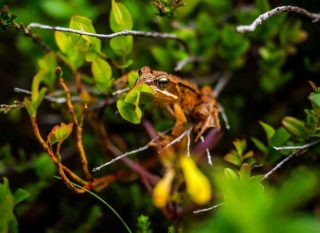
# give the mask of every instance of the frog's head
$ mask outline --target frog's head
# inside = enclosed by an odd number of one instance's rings
[[[165,72],[153,70],[149,67],[147,66],[143,66],[139,71],[139,77],[136,82],[136,85],[141,84],[146,84],[152,88],[154,92],[154,97],[158,100],[169,101],[173,101],[178,100],[178,91],[176,83],[174,80],[174,76],[171,75]]]

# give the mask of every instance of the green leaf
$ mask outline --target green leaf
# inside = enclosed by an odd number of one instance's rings
[[[241,164],[241,163],[240,159],[238,155],[235,151],[232,151],[230,152],[224,156],[224,160],[226,160],[228,162],[237,166],[240,166]]]
[[[8,180],[5,178],[3,178],[4,181],[2,185],[0,182],[0,232],[5,232],[16,233],[18,232],[17,225],[17,221],[14,214],[15,199],[10,190]]]
[[[259,123],[263,128],[266,134],[268,141],[269,143],[272,137],[273,137],[275,133],[275,129],[270,125],[261,121],[259,121]]]
[[[127,75],[128,79],[129,87],[133,87],[134,86],[136,81],[139,77],[138,72],[136,71],[130,71]]]
[[[30,196],[30,193],[26,191],[23,189],[19,188],[14,194],[14,201],[15,199],[14,205],[16,205],[24,200]]]
[[[36,109],[34,109],[34,107],[32,103],[29,98],[25,97],[23,102],[25,107],[26,107],[28,113],[31,118],[34,118],[36,115]]]
[[[40,84],[42,80],[43,76],[44,78],[45,69],[41,69],[34,77],[32,83],[31,92],[31,101],[27,98],[24,99],[24,103],[29,114],[33,119],[36,115],[36,112],[44,97],[47,90],[46,88],[41,88],[40,92],[39,90]]]
[[[101,40],[95,37],[82,35],[77,35],[73,34],[72,33],[71,38],[75,46],[80,47],[84,46],[85,48],[87,44],[83,42],[86,42],[93,47],[94,50],[99,53],[101,52]],[[96,32],[92,24],[92,21],[88,18],[81,16],[73,16],[70,21],[70,28],[86,32],[94,33]]]
[[[55,77],[55,72],[57,65],[57,61],[56,56],[54,52],[49,52],[42,58],[38,60],[38,64],[40,68],[44,70],[42,74],[44,76],[40,79],[48,86],[51,87],[54,85]]]
[[[292,135],[305,138],[308,137],[308,131],[305,127],[305,126],[304,122],[293,117],[285,117],[282,121],[282,123],[286,130],[288,130]]]
[[[54,175],[56,171],[55,165],[54,164],[51,159],[47,153],[41,153],[39,154],[33,158],[32,165],[33,163],[34,170],[36,174],[41,180],[48,179],[48,178],[51,179]]]
[[[58,142],[62,142],[69,137],[72,132],[73,127],[73,123],[66,124],[62,122],[60,125],[57,125],[53,127],[47,137],[47,139],[51,145],[52,145]]]
[[[44,69],[40,69],[38,72],[33,78],[31,90],[32,94],[31,92],[31,99],[32,103],[34,103],[38,101],[39,94],[39,90],[40,84],[44,75],[45,71]]]
[[[249,165],[250,164],[244,163],[241,167],[239,173],[240,180],[241,179],[248,179],[250,177],[251,173],[251,169]]]
[[[267,0],[256,0],[255,5],[255,7],[260,11],[258,12],[263,13],[270,10],[270,6]]]
[[[121,55],[125,56],[131,52],[133,43],[133,36],[123,36],[119,37],[116,37],[111,39],[110,41],[110,45],[113,50],[117,55]]]
[[[117,107],[122,118],[132,123],[136,124],[140,123],[142,114],[142,112],[139,106],[140,98],[141,94],[148,95],[152,94],[153,92],[152,88],[149,86],[145,84],[141,84],[136,86],[131,90],[128,92],[126,96],[122,95],[117,102]]]
[[[312,104],[315,108],[320,108],[320,94],[318,93],[310,93],[312,94],[308,97]]]
[[[234,27],[230,26],[232,25],[228,25],[223,28],[223,29],[221,33],[221,44],[218,49],[219,55],[223,58],[229,60],[229,62],[234,63],[234,67],[238,67],[242,65],[242,57],[246,52],[249,48],[250,44],[248,40],[240,34],[235,31]]]
[[[100,59],[95,59],[92,63],[91,69],[92,71],[96,87],[100,92],[104,92],[105,93],[109,91],[112,85],[113,80],[112,77],[112,70],[109,64],[109,63],[104,60]]]
[[[112,0],[112,4],[110,18],[110,27],[112,31],[116,32],[124,30],[131,30],[133,27],[133,23],[132,18],[129,11],[128,10],[123,4],[119,3],[114,0]]]
[[[268,152],[268,148],[263,142],[258,139],[254,137],[251,138],[252,141],[255,145],[263,154],[267,154]]]
[[[225,168],[224,171],[225,177],[230,180],[239,180],[238,177],[238,175],[233,170],[229,168]]]
[[[246,146],[246,140],[242,140],[236,139],[233,143],[236,149],[237,152],[241,157],[243,153],[246,148],[247,144]]]
[[[271,146],[281,146],[285,144],[290,138],[291,137],[290,133],[285,129],[286,128],[280,127],[275,133],[271,141]]]
[[[136,105],[131,103],[128,103],[123,100],[119,99],[117,102],[117,107],[122,118],[134,124],[139,124],[141,121],[142,112],[140,108]]]
[[[200,2],[200,0],[184,0],[183,3],[184,5],[181,7],[177,8],[176,12],[178,17],[184,17],[191,13]]]
[[[67,53],[66,54],[71,52],[73,47],[73,43],[72,42],[69,34],[62,32],[56,31],[54,35],[55,36],[55,40],[58,47],[63,53]]]
[[[65,58],[71,65],[73,69],[76,69],[82,65],[84,61],[85,56],[80,50],[75,48],[73,41],[71,40],[71,36],[66,33],[60,32],[55,32],[55,40],[60,50],[65,54],[66,54],[66,58]]]

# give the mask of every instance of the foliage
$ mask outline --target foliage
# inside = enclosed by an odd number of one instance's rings
[[[23,87],[30,86],[30,92],[24,91],[23,96],[9,93],[8,104],[0,105],[0,112],[7,113],[0,121],[4,128],[0,137],[0,175],[6,177],[0,187],[0,231],[11,232],[24,231],[36,226],[38,232],[103,232],[115,223],[117,231],[131,231],[127,225],[136,225],[138,233],[165,232],[318,232],[318,203],[314,202],[319,194],[317,164],[319,160],[320,89],[317,82],[308,81],[313,91],[308,98],[312,106],[304,111],[308,91],[306,78],[311,80],[319,75],[318,42],[314,42],[318,25],[284,13],[271,18],[261,25],[253,33],[241,34],[234,29],[238,25],[251,23],[258,15],[275,7],[275,1],[259,0],[242,2],[211,0],[159,0],[144,2],[125,0],[113,0],[103,4],[88,0],[46,1],[10,2],[10,7],[2,7],[0,14],[1,39],[5,42],[0,47],[0,57],[10,65],[1,65],[5,96],[14,86]],[[194,141],[195,131],[187,128],[198,119],[189,120],[181,138],[171,135],[169,130],[161,133],[155,130],[172,126],[172,117],[156,105],[170,106],[166,99],[155,100],[155,91],[147,84],[136,85],[140,68],[147,65],[156,70],[165,71],[186,79],[190,78],[199,86],[206,84],[213,87],[226,81],[226,73],[231,74],[231,81],[217,101],[225,110],[231,125],[230,132],[223,129],[224,135],[208,130],[203,143]],[[66,26],[70,29],[91,34],[105,32],[109,35],[135,30],[145,35],[124,35],[106,38],[60,31],[44,31],[26,26],[32,21],[52,25]],[[135,152],[138,147],[139,154],[113,163],[99,172],[91,172],[93,168],[120,155],[125,151]],[[200,218],[191,212],[214,204],[223,204]],[[107,206],[120,221],[115,221],[102,206]],[[175,38],[159,38],[159,34],[151,34],[147,32],[158,32],[162,35],[175,35]],[[57,174],[69,189],[64,189],[63,184],[51,178]],[[94,196],[95,200],[88,200],[80,193],[88,193]],[[8,178],[11,186],[18,190],[14,195],[9,189]],[[211,151],[214,166],[207,163]],[[16,208],[16,204],[26,197],[30,197]],[[25,107],[27,114],[18,110]]]
[[[14,209],[17,204],[21,202],[29,196],[29,193],[22,189],[18,189],[13,195],[9,187],[9,183],[7,179],[5,177],[4,180],[2,184],[0,184],[0,207],[1,211],[0,216],[0,231],[3,232],[18,232],[17,223],[17,222],[16,218],[14,214]]]

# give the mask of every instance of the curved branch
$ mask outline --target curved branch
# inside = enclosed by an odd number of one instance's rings
[[[320,13],[313,13],[306,10],[302,8],[296,6],[292,6],[288,5],[290,6],[281,6],[273,9],[264,13],[259,16],[249,25],[241,25],[236,27],[236,30],[241,33],[250,32],[254,31],[258,25],[260,25],[267,20],[272,17],[280,13],[285,12],[292,12],[304,15],[312,19],[313,22],[318,22],[320,19]]]
[[[100,34],[96,33],[86,32],[79,30],[57,26],[53,26],[36,23],[31,23],[26,27],[30,29],[35,28],[49,30],[58,31],[77,34],[81,35],[94,37],[102,39],[109,39],[122,36],[126,36],[147,37],[157,39],[170,39],[175,40],[181,44],[182,44],[184,48],[188,51],[188,47],[187,43],[177,36],[178,35],[167,33],[153,32],[149,32],[133,30],[124,30],[122,31],[109,34]]]

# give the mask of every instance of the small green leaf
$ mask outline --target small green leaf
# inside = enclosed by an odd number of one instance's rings
[[[135,106],[139,104],[140,95],[140,91],[136,88],[132,89],[132,90],[128,92],[124,100],[127,104],[128,103],[135,105]]]
[[[44,76],[41,78],[42,82],[46,84],[47,86],[52,87],[54,83],[55,79],[55,70],[57,66],[57,61],[56,56],[54,52],[49,52],[42,58],[38,60],[39,67],[44,70],[42,75]]]
[[[251,151],[249,151],[243,155],[242,159],[244,160],[245,159],[253,157],[254,155],[253,151],[249,150]]]
[[[252,141],[255,145],[263,154],[267,154],[268,152],[268,148],[263,142],[258,139],[254,137],[250,139],[252,140]]]
[[[320,108],[320,94],[318,93],[313,93],[308,97],[314,107],[319,108]]]
[[[30,196],[30,195],[31,194],[26,191],[20,188],[14,193],[14,201],[15,199],[14,205],[16,205],[24,200]]]
[[[110,18],[110,27],[112,31],[116,32],[124,30],[131,30],[133,27],[133,23],[132,18],[129,11],[128,10],[123,4],[119,3],[114,0],[112,0],[112,4]]]
[[[92,63],[91,69],[92,71],[95,82],[95,84],[98,90],[105,93],[109,91],[112,85],[112,80],[113,82],[112,75],[112,70],[109,64],[109,63],[104,60],[100,59],[95,59]]]
[[[304,138],[308,136],[308,131],[305,127],[305,126],[304,122],[293,117],[285,117],[282,121],[282,123],[286,130],[290,131],[288,132],[295,136],[302,137]]]
[[[242,140],[236,139],[233,143],[239,156],[242,156],[243,153],[246,148],[247,144],[246,146],[246,140]]]
[[[31,118],[34,118],[36,115],[36,110],[35,110],[33,105],[29,98],[25,97],[23,102],[25,107],[26,107],[28,113]]]
[[[8,232],[17,233],[18,231],[17,226],[17,222],[16,218],[14,214],[14,210],[15,200],[9,187],[9,183],[7,179],[3,178],[4,182],[0,184],[0,232]]]
[[[141,118],[142,114],[141,110],[138,106],[131,103],[128,103],[120,99],[117,102],[117,107],[122,118],[134,124],[138,124],[141,122]]]
[[[238,176],[233,170],[229,168],[225,168],[224,171],[225,177],[230,180],[239,180]]]
[[[238,155],[235,151],[232,151],[230,152],[224,156],[224,160],[225,160],[230,163],[234,165],[239,166],[241,165],[241,163],[240,159]]]
[[[40,69],[38,72],[33,78],[31,90],[32,94],[31,92],[31,99],[32,103],[34,103],[38,101],[39,94],[39,90],[40,84],[44,75],[45,71],[44,69]]]
[[[259,123],[263,128],[267,136],[267,137],[269,143],[272,137],[273,137],[275,133],[275,129],[271,126],[268,124],[261,121],[259,121]]]
[[[60,50],[64,53],[66,53],[66,54],[71,52],[73,47],[73,43],[72,42],[69,34],[62,32],[56,31],[55,34],[54,33],[56,43]]]
[[[58,142],[62,142],[69,137],[72,132],[73,127],[73,123],[66,124],[62,122],[60,125],[58,125],[54,126],[50,132],[47,137],[47,139],[51,145],[52,145]]]
[[[285,129],[286,128],[280,127],[275,133],[271,141],[271,146],[281,146],[285,144],[290,138],[291,137],[290,133]]]
[[[136,81],[139,77],[138,72],[136,71],[130,71],[127,75],[128,79],[129,87],[133,87],[134,86]]]
[[[55,175],[56,170],[55,166],[51,159],[47,153],[41,153],[39,154],[33,158],[32,165],[33,163],[34,170],[37,176],[42,180],[50,178]]]
[[[142,84],[138,85],[134,88],[137,89],[142,93],[149,94],[153,94],[153,90],[149,85],[145,84]]]
[[[73,16],[70,21],[70,28],[77,30],[79,30],[85,32],[95,33],[96,32],[90,19],[82,16]],[[100,53],[101,51],[101,40],[95,37],[89,36],[80,35],[76,35],[72,34],[71,38],[75,46],[82,48],[81,47],[85,46],[84,40],[86,42],[93,47],[96,52]]]
[[[122,36],[120,37],[116,37],[111,39],[110,41],[110,45],[113,50],[117,55],[121,55],[125,56],[131,52],[133,43],[133,37],[131,36]]]
[[[251,166],[250,168],[249,164],[245,163],[241,166],[239,173],[240,180],[241,179],[248,179],[250,177],[251,173]]]

